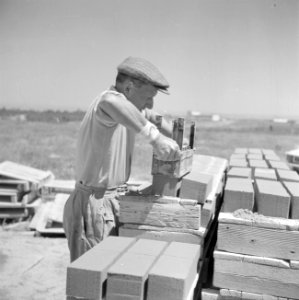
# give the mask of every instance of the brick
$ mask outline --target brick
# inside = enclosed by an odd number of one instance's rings
[[[167,242],[142,239],[140,239],[119,258],[108,270],[107,289],[107,300],[115,299],[116,295],[121,294],[134,297],[138,297],[136,299],[142,300],[144,293],[144,285],[151,267],[168,244]]]
[[[280,181],[284,181],[299,182],[299,176],[297,172],[292,170],[288,170],[278,169],[276,170],[277,174],[277,175]]]
[[[252,210],[254,205],[254,191],[251,179],[247,178],[228,178],[226,184],[224,191],[224,195],[223,210],[225,212],[233,212],[238,209],[247,209]]]
[[[243,153],[247,154],[248,153],[248,149],[246,148],[236,148],[234,151],[234,153]]]
[[[163,255],[171,256],[181,258],[187,258],[194,257],[196,261],[199,260],[201,252],[201,248],[199,245],[189,244],[178,242],[172,242],[165,250],[163,253]]]
[[[263,160],[263,155],[260,153],[250,153],[248,154],[247,155],[247,159],[250,160],[250,159],[257,160]]]
[[[281,161],[281,159],[275,154],[265,154],[264,156],[267,161]]]
[[[191,199],[197,200],[199,204],[200,203],[204,203],[206,199],[212,188],[213,178],[213,176],[209,174],[202,173],[197,171],[191,171],[191,173],[190,173],[184,177],[183,176],[180,192],[180,198]]]
[[[276,155],[274,151],[271,149],[262,149],[262,153],[265,155]]]
[[[233,153],[230,157],[230,159],[246,159],[246,154],[244,153]]]
[[[247,163],[246,159],[230,159],[229,164],[230,167],[248,167],[248,161]]]
[[[254,178],[257,179],[261,179],[272,180],[276,181],[277,179],[276,173],[274,169],[259,168],[255,168],[254,173]]]
[[[255,154],[262,154],[262,150],[258,148],[249,148],[248,151],[249,155],[250,153]]]
[[[289,193],[291,197],[291,214],[290,214],[292,219],[299,219],[299,183],[295,182],[288,182],[284,181],[283,183],[285,187]]]
[[[251,178],[251,168],[244,168],[234,167],[230,169],[227,174],[227,177],[240,178]]]
[[[67,272],[66,293],[68,296],[81,297],[91,299],[102,299],[103,285],[107,278],[107,270],[121,255],[125,251],[137,240],[133,238],[119,237],[111,237],[113,236],[107,238],[90,250],[85,253],[67,267]]]
[[[258,179],[255,181],[256,185],[256,199],[257,209],[258,213],[268,216],[287,218],[289,217],[290,200],[290,196],[286,190],[280,182],[267,180]]]
[[[265,160],[255,159],[250,159],[249,162],[249,166],[253,168],[268,168],[268,164],[267,163]]]
[[[290,170],[289,166],[284,162],[280,161],[276,161],[270,160],[268,162],[271,168],[278,169]]]
[[[162,254],[149,272],[148,283],[147,300],[159,299],[168,300],[178,300],[185,299],[189,293],[193,282],[197,274],[197,267],[200,248],[198,245],[197,250],[197,254],[183,257],[181,257],[164,254],[167,250]],[[177,245],[177,252],[182,251],[185,249]],[[171,245],[168,247],[175,247],[168,252],[172,253],[176,247]],[[186,247],[189,244],[181,244]]]

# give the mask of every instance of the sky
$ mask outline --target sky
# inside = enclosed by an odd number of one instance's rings
[[[299,116],[299,0],[150,0],[0,0],[0,107],[25,109],[86,110],[94,97],[114,84],[117,66],[128,56],[143,57],[157,66],[170,83],[170,95],[158,94],[155,100],[155,109],[161,113],[174,113],[183,115],[188,111],[222,114],[266,116]]]

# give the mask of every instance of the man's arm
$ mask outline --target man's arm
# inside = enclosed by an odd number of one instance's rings
[[[177,160],[180,156],[180,152],[178,144],[173,140],[165,136],[158,131],[155,125],[151,125],[149,122],[138,109],[121,94],[112,92],[113,93],[107,92],[109,93],[104,94],[101,101],[100,101],[97,109],[100,109],[107,115],[117,123],[121,124],[137,133],[140,133],[144,135],[148,141],[153,147],[155,152],[160,159],[167,160]],[[167,127],[166,123],[162,122],[162,126],[166,126]]]
[[[161,120],[162,120],[161,126],[161,128],[159,128],[162,134],[163,134],[166,136],[171,138],[172,136],[172,132],[173,128],[172,123],[168,121],[162,116]],[[149,121],[157,126],[158,126],[157,117],[161,115],[154,111],[150,109],[146,109],[144,110],[145,116]]]

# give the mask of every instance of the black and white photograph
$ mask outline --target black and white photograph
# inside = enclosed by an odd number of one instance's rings
[[[299,0],[293,0],[46,0],[0,0],[0,300],[284,300],[299,300]]]

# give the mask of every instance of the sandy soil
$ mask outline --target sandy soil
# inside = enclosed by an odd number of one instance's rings
[[[0,226],[0,299],[3,300],[58,300],[65,299],[66,268],[69,262],[69,253],[67,245],[66,238],[46,237],[35,236],[34,232],[29,231],[25,228],[12,229],[8,230]]]

